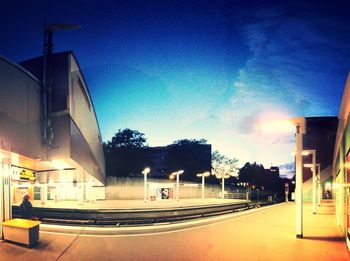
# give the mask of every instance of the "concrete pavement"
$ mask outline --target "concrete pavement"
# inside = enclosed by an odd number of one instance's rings
[[[129,260],[247,260],[338,260],[350,260],[347,248],[340,230],[336,223],[334,209],[329,203],[325,203],[320,207],[317,215],[312,215],[311,204],[305,204],[304,211],[304,239],[296,239],[295,234],[295,203],[289,203],[241,213],[237,216],[233,215],[221,222],[199,226],[194,223],[192,228],[175,230],[167,232],[146,234],[141,232],[138,234],[109,236],[79,235],[40,233],[40,242],[37,247],[32,249],[6,242],[0,242],[0,260]]]

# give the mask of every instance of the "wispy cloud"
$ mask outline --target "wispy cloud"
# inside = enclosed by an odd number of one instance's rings
[[[288,163],[278,166],[279,167],[280,175],[281,177],[292,178],[293,178],[293,177],[295,173],[295,166],[294,162],[290,162],[292,163]]]
[[[240,24],[239,29],[241,35],[249,49],[250,54],[244,65],[239,71],[238,76],[232,84],[234,91],[226,107],[221,110],[219,116],[225,127],[231,134],[231,145],[235,150],[243,155],[267,164],[271,162],[290,162],[290,153],[294,145],[293,135],[284,135],[272,137],[262,136],[256,125],[263,120],[266,114],[273,114],[278,117],[333,115],[337,113],[338,104],[336,99],[329,99],[329,97],[340,96],[341,92],[335,92],[333,76],[339,73],[339,62],[350,62],[350,56],[348,52],[343,53],[347,46],[337,39],[330,28],[339,27],[344,28],[344,24],[335,20],[329,21],[319,18],[314,20],[308,16],[307,10],[298,14],[290,14],[290,10],[282,6],[258,9],[252,12],[249,22]],[[227,145],[222,143],[222,148]],[[337,90],[341,89],[341,85]]]
[[[117,103],[109,97],[102,97],[101,102],[106,109],[117,108],[106,121],[111,122],[116,117],[115,126],[125,125],[146,132],[151,145],[164,145],[178,138],[206,138],[213,147],[230,156],[238,157],[243,165],[247,161],[256,161],[264,164],[267,168],[271,164],[277,165],[293,161],[290,153],[293,149],[294,143],[293,133],[278,136],[262,134],[258,127],[262,121],[285,117],[332,115],[337,113],[341,93],[346,75],[345,64],[350,64],[350,50],[347,45],[350,39],[350,28],[342,19],[349,19],[345,11],[342,16],[330,15],[323,3],[312,5],[287,0],[278,5],[272,5],[253,3],[232,3],[233,9],[225,12],[217,5],[214,13],[197,17],[197,27],[191,22],[182,28],[187,34],[170,32],[165,35],[142,33],[146,36],[125,45],[125,58],[122,63],[133,69],[130,73],[125,73],[125,69],[115,70],[112,82],[113,86],[124,87],[117,92],[119,98]],[[174,26],[182,20],[180,16]],[[111,90],[102,93],[107,96]],[[157,35],[156,43],[152,38]],[[210,24],[210,30],[204,26]],[[111,129],[116,127],[106,124]],[[107,114],[103,109],[101,114]],[[167,33],[169,27],[166,23]]]

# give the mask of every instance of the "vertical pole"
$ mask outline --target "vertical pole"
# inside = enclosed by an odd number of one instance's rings
[[[47,185],[48,187],[47,183],[43,183],[42,185],[41,183],[41,188],[40,193],[41,203],[42,205],[46,204],[47,198]]]
[[[296,169],[296,186],[295,190],[296,212],[296,237],[299,238],[303,238],[303,207],[302,186],[303,182],[302,167],[302,155],[303,143],[301,129],[300,125],[297,125],[296,128]]]
[[[3,220],[1,221],[4,221],[12,219],[12,208],[11,187],[11,169],[12,171],[11,163],[10,159],[4,159],[2,164],[3,166],[2,183],[3,181],[2,188],[2,196],[3,200],[2,204],[3,210]]]
[[[318,171],[318,185],[317,183],[318,187],[318,206],[322,205],[321,204],[321,193],[322,195],[321,190],[321,175],[320,177],[321,173],[320,170],[320,166],[319,164],[317,165]]]
[[[78,190],[79,192],[78,191],[79,195],[79,205],[83,205],[84,201],[84,185],[81,181],[79,184]],[[57,193],[57,186],[56,188],[56,195]]]
[[[0,158],[0,222],[1,222],[5,221],[4,212],[4,207],[5,203],[4,198],[4,166],[1,155]],[[3,237],[2,226],[0,226],[1,238],[1,239],[5,239]]]
[[[0,222],[1,222],[12,219],[12,209],[11,188],[11,172],[12,174],[11,160],[8,158],[4,158],[0,157]],[[3,238],[2,227],[1,225],[0,228],[0,238]]]
[[[177,172],[176,177],[177,181],[177,185],[176,198],[178,202],[179,200],[179,175]]]
[[[312,156],[312,176],[312,206],[313,214],[316,214],[316,152],[314,149]]]
[[[205,180],[204,182],[205,178],[203,174],[202,176],[202,200],[204,200],[204,192]]]
[[[249,200],[249,184],[247,184],[246,187],[246,200]]]
[[[222,176],[222,199],[224,199],[224,185],[225,187],[224,180],[224,176]]]
[[[144,201],[146,204],[147,200],[147,173],[144,173]]]

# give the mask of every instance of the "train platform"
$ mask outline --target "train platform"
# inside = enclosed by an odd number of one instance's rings
[[[322,261],[330,260],[345,261],[350,260],[349,252],[340,229],[336,222],[334,208],[330,202],[324,203],[318,209],[318,213],[313,216],[311,204],[304,204],[304,239],[296,239],[295,218],[295,206],[294,202],[290,202],[223,216],[221,221],[217,216],[211,224],[205,225],[191,221],[192,227],[188,228],[180,227],[172,227],[166,232],[146,232],[145,228],[123,228],[115,227],[114,230],[129,230],[123,235],[87,235],[80,232],[85,229],[73,234],[41,231],[38,246],[30,248],[4,241],[0,242],[0,260],[100,260],[140,260],[144,261],[153,260],[190,261],[223,260],[315,260]],[[169,225],[159,225],[156,227],[165,227]]]

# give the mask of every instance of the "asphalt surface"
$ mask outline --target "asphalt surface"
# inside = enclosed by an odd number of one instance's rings
[[[41,231],[39,244],[33,249],[7,242],[0,242],[0,260],[129,260],[248,260],[350,260],[348,251],[340,230],[337,225],[334,214],[334,208],[328,205],[324,205],[319,208],[317,215],[312,215],[310,205],[306,205],[304,211],[304,239],[296,239],[295,234],[295,203],[288,203],[230,215],[222,216],[223,220],[214,219],[207,223],[201,223],[191,222],[191,226],[158,230],[154,227],[152,231],[146,232],[146,228],[131,228],[123,234],[98,235],[97,233],[85,234],[83,228],[75,234]],[[115,230],[125,229],[116,227]]]

